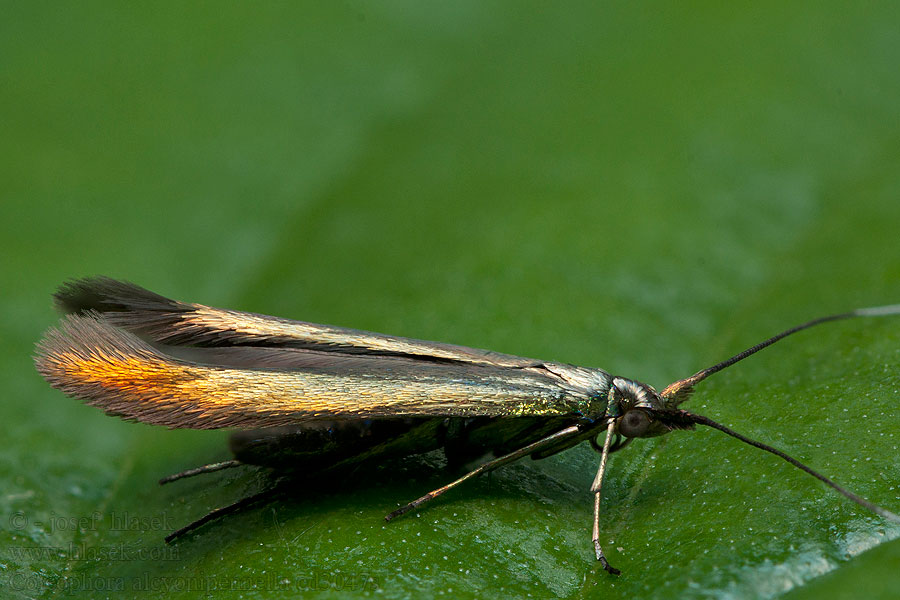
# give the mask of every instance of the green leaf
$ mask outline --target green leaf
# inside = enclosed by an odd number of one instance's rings
[[[4,128],[0,157],[3,250],[0,312],[3,448],[0,454],[0,587],[5,597],[295,597],[300,590],[322,597],[431,597],[774,598],[790,593],[837,597],[866,578],[865,597],[896,596],[898,526],[868,513],[782,461],[707,429],[636,442],[612,458],[604,492],[601,542],[622,577],[605,575],[592,557],[590,484],[598,458],[586,445],[542,461],[525,460],[482,478],[389,525],[382,515],[450,479],[437,456],[410,459],[353,481],[328,481],[207,525],[170,547],[163,536],[210,511],[271,485],[265,472],[232,470],[158,487],[159,476],[228,457],[226,432],[172,431],[123,422],[54,392],[34,371],[30,356],[44,329],[54,323],[49,294],[65,278],[101,273],[130,280],[178,299],[600,367],[660,387],[804,320],[849,308],[900,302],[900,118],[900,20],[895,4],[758,3],[748,7],[508,3],[179,4],[138,6],[102,3],[47,7],[26,3],[8,7],[0,26]],[[781,449],[868,499],[899,511],[900,319],[835,322],[790,338],[699,385],[689,408]]]

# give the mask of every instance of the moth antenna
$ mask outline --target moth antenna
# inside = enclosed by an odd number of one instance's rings
[[[668,400],[673,400],[676,405],[686,400],[692,392],[695,385],[710,376],[744,359],[790,335],[823,323],[858,317],[873,317],[895,315],[900,314],[900,304],[857,309],[852,311],[818,318],[786,330],[751,347],[717,364],[699,371],[691,376],[672,383],[665,388],[661,395]]]
[[[717,429],[745,443],[778,456],[794,466],[813,476],[857,504],[891,521],[900,523],[900,516],[869,501],[857,495],[842,487],[823,475],[783,452],[771,446],[751,439],[727,427],[704,416],[691,413],[684,411],[680,411],[684,417],[688,418],[691,422]]]

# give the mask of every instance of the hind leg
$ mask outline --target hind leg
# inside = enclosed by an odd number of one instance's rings
[[[213,472],[229,468],[240,466],[245,464],[237,460],[230,460],[217,463],[214,463],[187,470],[161,478],[158,482],[162,485],[184,478],[195,476],[200,474]]]
[[[224,507],[217,508],[212,510],[202,517],[175,531],[165,537],[165,542],[168,544],[210,521],[239,511],[244,508],[267,499],[277,494],[279,490],[276,486],[244,498]]]

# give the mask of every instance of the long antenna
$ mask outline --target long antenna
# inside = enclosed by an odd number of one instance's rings
[[[706,417],[685,411],[679,411],[694,423],[717,429],[750,445],[778,456],[791,464],[816,478],[859,505],[891,521],[900,523],[900,516],[865,499],[840,486],[828,478],[783,452],[769,445],[753,440],[734,431],[729,428]]]
[[[677,405],[685,400],[693,390],[693,386],[710,376],[740,361],[790,335],[822,323],[858,317],[870,317],[894,315],[900,314],[900,304],[857,309],[849,312],[822,317],[791,328],[765,340],[719,363],[704,369],[687,378],[676,381],[665,388],[661,394],[665,399],[674,400]]]

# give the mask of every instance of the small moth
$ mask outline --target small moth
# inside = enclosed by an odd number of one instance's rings
[[[411,339],[174,301],[129,283],[98,277],[71,281],[61,286],[53,297],[63,316],[58,328],[51,328],[37,345],[36,368],[53,387],[121,418],[169,427],[200,429],[233,428],[230,445],[235,458],[165,477],[161,483],[241,465],[272,467],[280,471],[331,472],[379,463],[387,459],[443,449],[450,465],[462,465],[487,456],[494,457],[458,479],[387,514],[388,522],[474,477],[521,458],[543,458],[587,441],[600,453],[599,467],[591,487],[594,503],[592,539],[596,557],[608,573],[620,574],[606,559],[600,544],[600,498],[608,457],[634,440],[705,425],[773,454],[812,475],[856,503],[889,520],[900,521],[899,516],[856,495],[779,450],[746,437],[706,417],[679,408],[699,382],[791,334],[825,322],[851,318],[900,314],[900,305],[861,309],[816,319],[787,330],[658,391],[649,385],[601,370],[515,356],[449,344]],[[209,521],[273,495],[274,487],[217,510],[167,536],[167,543]]]

